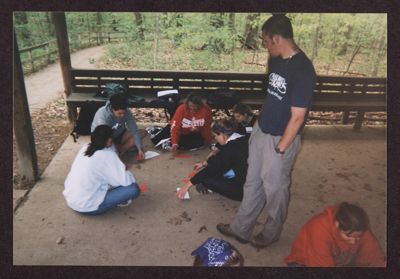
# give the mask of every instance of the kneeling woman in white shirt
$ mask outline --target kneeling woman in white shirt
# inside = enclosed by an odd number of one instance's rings
[[[80,213],[92,215],[98,215],[118,205],[125,204],[138,197],[140,192],[134,176],[126,167],[112,148],[112,129],[106,125],[100,125],[95,128],[91,135],[91,142],[82,147],[74,160],[70,171],[64,184],[65,188],[63,194],[69,207]]]

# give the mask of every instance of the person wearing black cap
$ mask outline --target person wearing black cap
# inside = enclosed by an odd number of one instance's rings
[[[216,141],[220,144],[220,151],[203,162],[195,165],[197,172],[182,189],[177,192],[177,197],[182,199],[191,186],[196,185],[196,189],[200,192],[207,193],[209,189],[233,200],[241,201],[243,196],[243,185],[246,179],[248,150],[247,138],[243,135],[236,133],[237,123],[229,119],[223,119],[216,122],[211,129]]]

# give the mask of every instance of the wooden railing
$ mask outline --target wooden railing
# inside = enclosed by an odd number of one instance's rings
[[[108,82],[116,82],[126,84],[129,94],[141,97],[146,101],[132,104],[133,107],[153,107],[154,103],[150,101],[157,99],[157,92],[162,90],[177,89],[183,98],[190,93],[195,92],[206,96],[210,94],[217,94],[222,91],[236,91],[240,100],[258,110],[262,106],[266,97],[266,75],[261,73],[208,72],[194,71],[113,70],[96,70],[72,69],[72,94],[67,97],[67,102],[72,114],[76,115],[76,109],[88,100],[102,103],[106,101],[93,96],[100,92]],[[311,110],[318,111],[357,112],[356,120],[354,128],[358,130],[361,126],[366,111],[386,111],[386,78],[351,77],[335,76],[317,76],[317,83],[314,92]],[[343,124],[347,124],[349,117],[344,114]]]
[[[22,67],[25,74],[35,72],[52,63],[58,59],[58,54],[56,40],[51,40],[41,44],[21,49],[19,51],[21,58]],[[71,33],[69,34],[70,50],[72,52],[85,48],[103,44],[123,41],[128,39],[127,32],[119,31],[107,31],[99,33],[93,32]]]

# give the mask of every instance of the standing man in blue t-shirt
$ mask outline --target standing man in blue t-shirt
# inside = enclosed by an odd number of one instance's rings
[[[305,124],[311,104],[311,100],[316,81],[316,74],[312,63],[296,44],[293,39],[293,32],[290,20],[284,15],[273,15],[262,26],[263,45],[269,52],[266,99],[259,116],[258,124],[255,125],[249,140],[249,149],[248,170],[244,190],[244,195],[238,212],[231,224],[218,224],[217,229],[224,235],[233,237],[242,243],[249,243],[256,247],[265,247],[279,239],[287,213],[289,198],[289,192],[290,176],[295,156],[300,147],[300,134]],[[263,229],[259,234],[252,236],[257,219],[264,206],[269,214]]]

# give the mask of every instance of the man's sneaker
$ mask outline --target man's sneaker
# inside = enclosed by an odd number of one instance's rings
[[[147,132],[150,136],[150,138],[154,138],[163,128],[159,126],[153,126],[151,127],[147,127],[146,130]]]
[[[171,140],[167,140],[169,141],[166,141],[161,144],[161,148],[164,150],[171,150],[172,148],[172,144]]]
[[[124,207],[128,206],[132,203],[132,199],[130,199],[125,202],[121,203],[116,206],[120,207]]]
[[[219,223],[216,227],[218,231],[222,234],[226,236],[235,238],[238,241],[243,244],[245,244],[249,243],[249,241],[244,239],[239,236],[238,236],[234,233],[230,227],[230,225],[228,224]]]
[[[278,240],[269,241],[265,239],[262,233],[260,233],[254,236],[250,239],[250,243],[253,247],[258,248],[265,248],[267,247]]]

